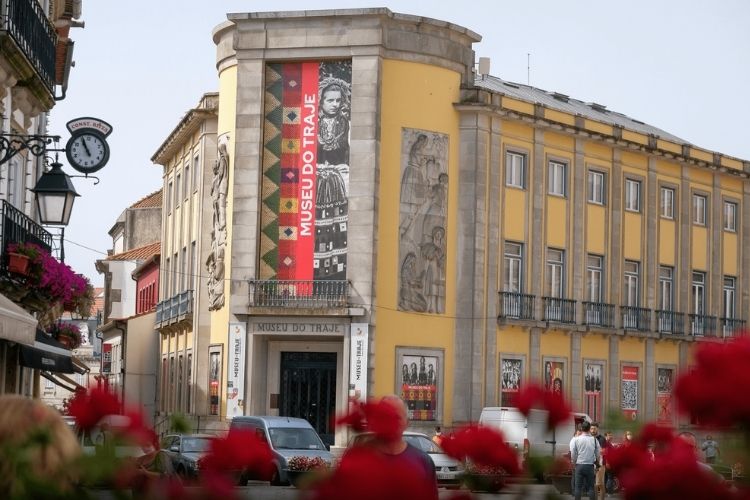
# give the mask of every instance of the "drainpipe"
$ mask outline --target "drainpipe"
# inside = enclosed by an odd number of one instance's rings
[[[121,332],[122,342],[122,360],[121,373],[122,377],[121,398],[122,405],[124,411],[125,395],[126,369],[127,339],[127,328],[121,327],[127,325],[127,323],[115,319],[113,327]]]

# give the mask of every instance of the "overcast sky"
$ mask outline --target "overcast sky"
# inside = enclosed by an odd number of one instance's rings
[[[474,48],[477,55],[491,58],[491,74],[510,81],[527,83],[527,54],[531,54],[530,83],[539,88],[598,103],[669,132],[693,144],[750,161],[750,140],[748,133],[750,74],[750,2],[743,0],[719,0],[712,2],[693,0],[633,0],[626,2],[557,0],[430,2],[334,0],[265,2],[229,0],[130,0],[126,3],[95,0],[83,0],[84,29],[73,29],[75,66],[72,70],[66,98],[52,109],[50,133],[69,138],[64,123],[73,118],[90,115],[107,121],[115,128],[109,139],[112,152],[108,165],[98,173],[102,181],[95,187],[90,180],[73,179],[79,193],[66,234],[66,262],[100,286],[104,282],[93,266],[113,244],[107,233],[125,207],[161,187],[161,167],[150,163],[151,156],[187,110],[196,105],[203,92],[218,90],[212,29],[226,19],[227,12],[344,8],[387,7],[396,12],[432,17],[469,28],[484,37]]]

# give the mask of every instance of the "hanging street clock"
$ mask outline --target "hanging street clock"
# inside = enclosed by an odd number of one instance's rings
[[[71,135],[65,147],[67,159],[73,169],[85,174],[91,174],[105,166],[109,159],[110,151],[106,138],[112,131],[112,126],[100,119],[87,117],[70,120],[66,125]]]

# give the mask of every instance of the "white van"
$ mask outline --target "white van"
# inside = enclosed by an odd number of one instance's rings
[[[584,413],[573,413],[569,420],[558,425],[553,432],[546,429],[547,414],[546,410],[532,409],[527,419],[516,407],[487,407],[482,410],[479,420],[479,424],[498,429],[502,432],[508,445],[522,453],[525,459],[529,454],[537,456],[561,456],[569,452],[569,445],[577,425],[585,421],[591,422],[590,417]]]

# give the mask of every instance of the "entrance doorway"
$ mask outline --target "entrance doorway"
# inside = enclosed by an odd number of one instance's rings
[[[316,430],[326,445],[334,445],[334,430],[333,425],[336,403],[336,368],[337,354],[333,352],[281,352],[279,411],[279,415],[306,419]]]

